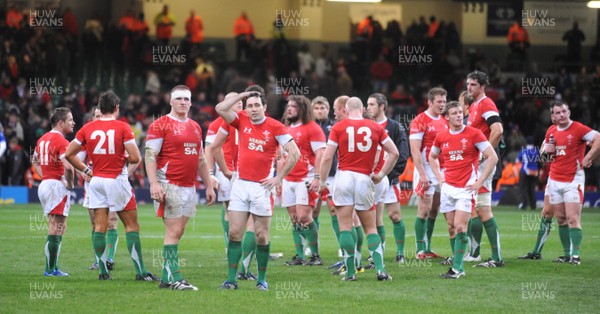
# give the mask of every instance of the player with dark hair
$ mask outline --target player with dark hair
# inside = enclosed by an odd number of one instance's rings
[[[141,159],[139,150],[135,142],[135,138],[130,126],[126,123],[115,119],[118,115],[120,99],[117,95],[109,91],[100,95],[98,106],[102,114],[101,118],[86,124],[77,133],[75,138],[69,145],[65,154],[66,159],[78,170],[91,177],[88,191],[90,195],[89,204],[90,208],[94,209],[95,223],[95,232],[93,238],[93,242],[99,269],[99,280],[112,280],[107,268],[106,245],[106,235],[108,224],[108,211],[116,211],[125,226],[127,246],[133,262],[136,273],[136,280],[157,282],[158,278],[146,270],[143,262],[137,211],[137,206],[133,190],[128,180],[128,168],[125,163],[137,165]],[[85,146],[88,157],[94,167],[93,171],[82,162],[76,155]],[[130,171],[136,167],[129,167]]]
[[[38,189],[38,197],[42,205],[44,214],[48,217],[48,234],[45,249],[46,263],[44,276],[55,276],[60,277],[70,275],[59,269],[58,261],[62,242],[62,237],[66,229],[66,222],[70,209],[70,192],[73,188],[74,172],[73,168],[65,158],[65,152],[69,143],[64,137],[72,132],[75,125],[71,111],[66,107],[55,108],[50,118],[52,130],[44,134],[37,142],[34,154],[33,164],[37,172],[42,175],[42,181]]]
[[[115,266],[114,259],[118,243],[118,216],[116,212],[109,212],[109,218],[107,234],[107,266],[108,270],[113,270]],[[89,193],[87,192],[89,188],[89,182],[92,178],[85,174],[81,173],[84,179],[84,194],[83,207],[88,209],[88,211],[92,228],[92,245],[93,243],[93,236],[95,228],[94,210],[89,207]],[[85,163],[87,157],[87,153],[84,146],[78,154],[80,160]],[[92,121],[98,119],[103,115],[97,106],[93,111]],[[92,270],[98,270],[98,264],[95,260],[92,265],[87,269]],[[138,165],[130,165],[127,167],[136,167],[131,171],[127,172],[132,173]],[[94,166],[88,161],[87,165],[91,170]]]
[[[485,228],[490,244],[492,253],[492,257],[486,261],[474,266],[491,268],[498,267],[504,267],[504,262],[501,255],[500,237],[497,223],[492,213],[491,202],[492,183],[494,171],[485,179],[482,186],[477,195],[475,210],[472,214],[471,229],[473,236],[471,240],[471,251],[464,261],[481,261],[479,250],[483,228]],[[493,148],[497,148],[502,138],[503,130],[502,122],[497,108],[494,102],[485,93],[485,89],[489,84],[488,76],[484,72],[478,71],[473,71],[467,75],[467,82],[466,80],[468,94],[473,98],[474,102],[469,109],[469,115],[467,125],[479,129],[485,136]],[[483,170],[488,162],[483,156],[479,163],[479,174],[483,173]]]
[[[264,98],[264,90],[259,86],[254,85],[248,87],[246,91],[235,96],[225,99],[216,106],[217,113],[229,124],[238,130],[239,140],[238,178],[232,183],[231,197],[228,214],[230,230],[229,234],[228,261],[228,279],[221,285],[221,289],[238,289],[236,278],[238,263],[242,255],[241,242],[243,233],[250,215],[254,221],[257,247],[256,254],[258,269],[258,275],[256,288],[260,290],[268,290],[266,275],[270,252],[269,233],[269,228],[273,212],[272,189],[281,184],[282,180],[292,169],[300,157],[298,148],[290,135],[286,132],[283,124],[265,115],[267,105]],[[282,170],[274,177],[271,172],[277,150],[280,145],[288,155]],[[245,110],[236,113],[233,107],[240,99],[244,102]]]
[[[287,207],[293,226],[292,230],[296,254],[286,265],[298,265],[321,266],[322,262],[319,252],[318,244],[319,236],[319,229],[313,218],[313,209],[316,204],[320,179],[319,170],[321,159],[325,146],[325,135],[319,126],[313,121],[310,100],[304,96],[292,95],[288,97],[288,102],[284,116],[284,122],[287,131],[294,139],[302,157],[284,179],[282,185],[282,207]],[[305,257],[301,237],[305,238],[312,255],[308,261]]]
[[[396,245],[395,263],[404,263],[405,225],[402,216],[400,204],[400,188],[398,176],[403,172],[410,153],[408,146],[408,142],[405,128],[401,124],[396,121],[386,117],[386,111],[388,104],[387,98],[383,94],[375,93],[368,97],[366,111],[379,125],[383,126],[387,133],[399,152],[399,157],[390,173],[379,183],[375,185],[376,224],[377,232],[381,238],[382,246],[385,250],[385,243],[386,233],[383,220],[383,213],[384,207],[387,212],[389,217],[393,224],[393,232]],[[380,153],[374,173],[378,173],[383,166],[386,157],[386,153]],[[376,266],[372,263],[368,267],[373,268]]]

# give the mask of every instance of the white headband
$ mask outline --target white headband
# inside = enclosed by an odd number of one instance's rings
[[[171,94],[171,100],[178,98],[187,98],[191,100],[191,92],[188,90],[179,89],[174,91]]]

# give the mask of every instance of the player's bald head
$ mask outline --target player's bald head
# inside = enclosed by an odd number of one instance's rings
[[[363,107],[363,102],[357,97],[350,97],[346,103],[346,107],[348,111],[348,112],[352,112],[359,111],[360,112]]]
[[[346,102],[348,101],[349,97],[345,95],[344,95],[337,97],[334,102],[334,108],[339,108],[337,109],[344,108],[345,108]]]

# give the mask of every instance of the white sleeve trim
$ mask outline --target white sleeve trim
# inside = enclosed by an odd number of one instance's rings
[[[379,143],[383,146],[384,145],[389,141],[391,141],[391,139],[392,138],[388,137],[383,141]]]
[[[483,113],[482,116],[486,121],[489,117],[494,116],[499,116],[499,113],[494,111],[490,111]]]
[[[478,150],[482,152],[486,149],[492,145],[487,141],[483,141],[483,142],[476,143],[475,145],[478,149]]]
[[[414,133],[409,135],[409,140],[422,140],[424,136],[425,133],[424,132],[420,132],[418,133]]]
[[[221,127],[219,128],[219,132],[220,132],[226,135],[229,135],[229,132],[225,129]]]
[[[81,146],[82,144],[83,143],[76,138],[74,138],[73,141],[74,142]]]
[[[591,131],[584,135],[582,139],[586,142],[591,142],[594,138],[598,132],[594,130],[591,130]]]
[[[430,153],[433,153],[439,155],[441,151],[440,148],[439,148],[436,146],[432,146],[431,149]]]
[[[289,142],[291,140],[293,140],[292,136],[288,134],[281,134],[283,135],[275,136],[275,137],[278,142],[281,146],[283,146]]]
[[[163,140],[162,138],[159,138],[155,139],[151,139],[146,141],[146,148],[150,148],[156,151],[160,152],[162,147]]]
[[[214,135],[207,135],[205,139],[206,144],[208,145],[214,143],[216,136],[216,134],[212,134]]]
[[[325,142],[310,142],[311,148],[313,152],[315,152],[319,149],[327,147]]]
[[[334,140],[329,139],[327,143],[327,145],[331,145],[335,147],[338,147],[338,143],[333,141]]]
[[[136,144],[135,139],[130,139],[132,140],[129,140],[125,142],[124,141],[124,145],[132,144]]]

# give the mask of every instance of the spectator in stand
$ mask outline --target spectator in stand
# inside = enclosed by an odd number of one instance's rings
[[[391,102],[394,109],[394,114],[403,114],[412,113],[412,114],[416,113],[416,106],[417,104],[414,98],[411,94],[405,92],[403,84],[398,84],[394,90],[391,95]]]
[[[17,9],[16,5],[12,5],[7,12],[6,17],[6,24],[9,28],[17,30],[21,29],[20,28],[21,23],[23,19],[23,14]]]
[[[246,12],[242,12],[240,16],[235,20],[233,33],[234,33],[236,44],[236,60],[240,62],[243,54],[247,62],[250,58],[251,60],[250,55],[252,44],[255,38],[254,30],[253,26],[251,22],[248,18]]]
[[[373,85],[373,92],[378,93],[387,94],[389,81],[393,74],[393,69],[390,63],[387,62],[382,54],[380,54],[377,61],[372,64],[370,68],[370,72]]]
[[[565,33],[562,38],[562,40],[567,42],[567,61],[571,68],[577,68],[581,61],[581,43],[585,40],[585,36],[583,32],[578,28],[578,22],[573,22],[573,28]]]
[[[368,62],[369,44],[372,38],[373,32],[373,20],[372,16],[367,16],[362,20],[358,23],[357,28],[356,35],[354,43],[354,49],[352,49],[353,53],[357,56],[359,62]]]
[[[6,168],[8,172],[8,185],[13,186],[25,185],[24,176],[25,172],[30,166],[28,156],[19,143],[19,141],[16,137],[12,137],[9,142],[9,149],[7,153],[6,164]]]
[[[517,21],[515,21],[509,30],[507,37],[508,43],[514,58],[518,60],[514,61],[519,61],[518,70],[524,70],[527,60],[527,50],[529,49],[530,45],[528,34],[527,30]]]
[[[214,68],[211,63],[207,62],[201,57],[197,57],[195,61],[196,61],[196,66],[197,86],[200,91],[204,91],[208,94],[211,95],[213,89],[215,85],[216,76]]]
[[[63,16],[63,32],[65,36],[66,40],[66,45],[71,57],[70,63],[75,64],[77,60],[78,40],[79,31],[77,18],[72,11],[70,7],[67,7]]]
[[[505,160],[501,163],[503,163],[503,168],[501,177],[498,179],[495,191],[498,192],[502,190],[502,186],[516,186],[519,182],[519,169],[522,167],[520,162],[515,163]]]
[[[175,24],[175,19],[173,15],[169,13],[169,9],[168,5],[164,5],[161,13],[157,14],[154,20],[154,24],[156,25],[156,35],[157,39],[160,43],[164,45],[168,45],[172,37],[172,29]]]
[[[202,43],[204,38],[203,35],[203,23],[201,17],[198,15],[196,15],[194,10],[190,10],[190,15],[186,21],[185,27],[186,37],[190,44],[191,45],[190,49],[191,55],[196,56],[200,54],[201,48]]]
[[[351,78],[348,74],[345,67],[338,67],[338,77],[336,82],[337,92],[338,95],[347,95],[352,94],[352,87],[353,82]]]
[[[307,78],[309,74],[312,70],[314,66],[315,61],[310,52],[310,48],[309,48],[308,44],[304,44],[301,48],[299,52],[297,54],[299,66],[299,73],[301,77],[306,78]]]
[[[82,42],[85,56],[85,60],[91,65],[99,65],[97,61],[101,55],[103,43],[103,34],[104,30],[100,19],[98,13],[93,13],[92,17],[86,20],[82,37]]]
[[[436,19],[435,16],[431,16],[430,19],[430,23],[428,29],[427,36],[429,39],[433,39],[440,28],[440,24],[439,23]]]

